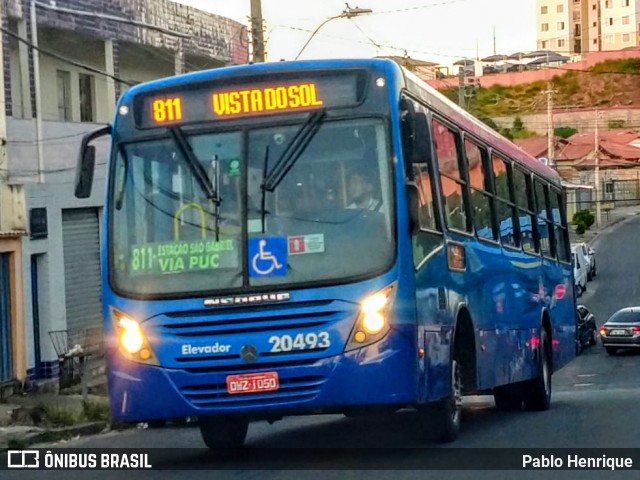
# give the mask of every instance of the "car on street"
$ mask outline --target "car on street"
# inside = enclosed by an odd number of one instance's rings
[[[587,346],[591,346],[596,345],[597,341],[598,331],[594,314],[584,305],[577,305],[578,322],[577,329],[578,341],[580,350]]]
[[[602,343],[608,353],[612,355],[622,348],[640,348],[640,306],[634,306],[621,309],[614,313],[600,329],[600,335]]]
[[[579,297],[587,290],[587,285],[588,279],[587,275],[588,271],[588,261],[577,246],[573,246],[571,250],[573,268],[575,288],[576,290],[576,296]]]
[[[587,275],[587,280],[590,281],[596,276],[597,272],[596,260],[595,251],[584,242],[579,243],[572,246],[576,248],[588,264]]]

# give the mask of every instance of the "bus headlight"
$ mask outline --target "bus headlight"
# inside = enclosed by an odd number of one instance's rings
[[[394,298],[395,290],[395,285],[393,284],[380,291],[364,299],[361,304],[360,314],[353,330],[349,341],[345,350],[347,351],[362,347],[376,342],[383,338],[389,330],[389,311]]]
[[[130,316],[116,310],[112,310],[112,317],[115,323],[118,346],[121,353],[128,359],[135,362],[154,365],[159,364],[139,323]]]
[[[139,352],[144,344],[145,340],[142,332],[138,323],[128,318],[124,317],[119,319],[119,325],[122,329],[119,338],[120,344],[129,354],[135,354]]]

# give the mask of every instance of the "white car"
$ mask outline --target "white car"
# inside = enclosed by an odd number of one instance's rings
[[[580,297],[587,289],[589,266],[588,257],[584,256],[582,249],[577,246],[573,246],[571,250],[572,254],[572,263],[573,267],[575,288],[577,297]]]
[[[596,264],[595,251],[591,248],[590,248],[586,243],[582,242],[571,246],[575,247],[580,250],[582,255],[588,263],[587,280],[590,281],[595,277],[597,273]]]

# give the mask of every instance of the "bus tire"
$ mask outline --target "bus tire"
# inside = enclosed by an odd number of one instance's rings
[[[434,404],[432,409],[433,419],[433,425],[435,429],[436,440],[443,442],[454,442],[460,434],[462,415],[462,389],[461,368],[459,362],[454,358],[451,363],[451,376],[450,391],[448,397]]]
[[[540,411],[544,411],[550,409],[551,393],[551,377],[552,373],[551,369],[550,346],[546,332],[543,328],[540,334],[540,345],[538,367],[538,374],[536,378],[525,383],[524,398],[524,405],[527,410]]]
[[[513,411],[520,410],[523,402],[522,392],[518,385],[505,385],[503,386],[497,387],[493,390],[494,400],[497,409],[503,411]]]
[[[202,438],[208,449],[239,448],[243,446],[248,430],[248,421],[243,418],[209,417],[200,418],[199,425]]]

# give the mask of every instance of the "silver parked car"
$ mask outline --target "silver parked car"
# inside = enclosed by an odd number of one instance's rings
[[[608,353],[611,355],[615,354],[620,348],[640,348],[640,306],[634,306],[621,309],[614,313],[600,329],[600,335],[602,343]]]

